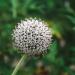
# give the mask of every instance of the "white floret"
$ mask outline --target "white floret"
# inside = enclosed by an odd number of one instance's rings
[[[47,50],[50,44],[51,44],[52,38],[52,33],[51,29],[48,28],[47,23],[44,22],[40,20],[34,19],[30,18],[32,19],[27,19],[23,21],[20,22],[22,23],[18,23],[18,24],[13,31],[12,35],[12,39],[15,39],[13,40],[14,42],[13,43],[15,47],[16,47],[23,53],[30,55],[37,55],[47,52]]]

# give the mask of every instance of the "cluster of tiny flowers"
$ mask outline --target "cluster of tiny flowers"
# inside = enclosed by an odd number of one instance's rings
[[[47,50],[52,40],[52,34],[51,29],[48,28],[47,23],[46,23],[43,21],[31,18],[21,21],[21,23],[18,23],[18,24],[13,31],[12,35],[13,43],[14,46],[19,49],[20,52],[30,55],[38,55],[47,53]]]

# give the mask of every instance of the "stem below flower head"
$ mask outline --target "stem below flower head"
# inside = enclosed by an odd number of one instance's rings
[[[26,58],[26,55],[24,54],[16,66],[11,75],[16,75],[18,71],[23,63],[23,62]]]

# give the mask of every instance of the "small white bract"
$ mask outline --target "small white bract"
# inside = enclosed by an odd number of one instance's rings
[[[50,44],[51,44],[52,38],[52,33],[51,29],[48,28],[47,23],[46,23],[43,21],[31,18],[27,19],[23,21],[20,22],[22,23],[18,23],[18,24],[13,31],[12,35],[13,43],[14,46],[20,50],[18,51],[22,51],[20,52],[30,55],[38,55],[47,53],[48,50],[47,50]]]

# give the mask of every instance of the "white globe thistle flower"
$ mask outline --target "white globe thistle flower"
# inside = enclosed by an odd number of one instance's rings
[[[47,53],[47,50],[50,44],[51,44],[52,38],[52,33],[51,29],[48,28],[47,23],[46,23],[43,21],[31,18],[29,19],[27,19],[23,21],[20,22],[22,23],[18,23],[18,24],[13,31],[12,35],[13,43],[14,46],[20,50],[18,51],[22,51],[20,52],[30,55],[38,55]]]

